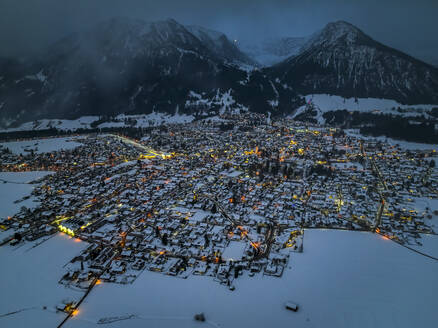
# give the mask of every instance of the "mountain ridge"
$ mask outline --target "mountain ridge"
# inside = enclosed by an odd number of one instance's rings
[[[285,116],[304,104],[304,99],[299,95],[318,94],[330,94],[346,97],[393,99],[403,104],[438,103],[438,69],[395,49],[386,46],[374,40],[352,24],[342,21],[327,24],[323,29],[306,38],[280,38],[267,45],[271,52],[288,58],[273,66],[262,68],[237,47],[237,42],[229,40],[224,33],[193,25],[185,26],[171,19],[149,23],[140,19],[117,17],[99,23],[92,27],[67,36],[52,44],[41,57],[24,61],[11,58],[0,58],[0,124],[4,127],[20,124],[27,120],[48,119],[71,119],[89,115],[103,116],[125,114],[146,114],[154,112],[205,115],[223,110],[232,111],[246,110]]]
[[[284,61],[268,69],[273,75],[294,88],[302,94],[323,93],[333,94],[348,97],[364,97],[393,99],[405,104],[426,103],[438,103],[438,70],[433,66],[412,57],[398,50],[386,46],[374,40],[356,27],[343,21],[329,23],[323,30],[313,35],[303,47],[298,55],[290,57]]]
[[[225,107],[229,110],[249,110],[257,112],[278,112],[290,110],[303,102],[291,89],[285,88],[260,71],[239,67],[240,54],[238,48],[224,47],[222,53],[213,50],[210,43],[196,37],[184,26],[172,19],[156,22],[118,18],[114,18],[98,24],[89,29],[68,36],[53,44],[42,58],[3,77],[0,86],[1,125],[8,126],[30,120],[48,118],[71,119],[89,115],[147,114],[153,112],[174,113],[178,111],[184,114],[205,113]],[[212,108],[189,102],[192,92],[201,95],[207,104],[212,104]],[[221,103],[226,94],[233,99],[232,105]],[[221,45],[228,41],[221,37]]]

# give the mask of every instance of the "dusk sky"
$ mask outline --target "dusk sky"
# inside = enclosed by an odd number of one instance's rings
[[[122,16],[141,18],[149,21],[172,18],[184,24],[196,24],[224,32],[232,38],[256,40],[276,36],[305,36],[311,34],[329,22],[339,20],[345,20],[357,26],[376,40],[427,61],[438,63],[438,39],[436,35],[438,28],[438,0],[419,0],[415,1],[399,0],[370,0],[364,1],[340,0],[290,1],[280,0],[224,0],[220,1],[204,0],[162,0],[158,1],[142,0],[35,0],[20,1],[14,0],[0,0],[0,55],[23,55],[35,53],[63,36],[111,17]]]

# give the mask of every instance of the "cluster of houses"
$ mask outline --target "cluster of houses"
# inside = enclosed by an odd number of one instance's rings
[[[24,208],[14,216],[0,220],[0,228],[19,234],[30,242],[60,231],[80,242],[86,242],[90,245],[69,263],[60,282],[86,288],[93,281],[100,280],[121,283],[132,283],[144,269],[186,279],[191,275],[207,275],[233,290],[239,276],[261,274],[280,277],[291,260],[291,254],[302,251],[305,228],[324,228],[374,231],[401,243],[421,243],[421,233],[433,233],[432,217],[437,215],[436,210],[427,206],[419,210],[418,201],[438,198],[438,177],[434,165],[434,151],[408,151],[382,142],[366,141],[347,135],[338,129],[318,126],[304,126],[289,120],[266,121],[262,116],[243,114],[176,125],[162,126],[147,132],[140,141],[114,135],[88,135],[77,138],[83,145],[75,149],[42,154],[13,155],[7,152],[1,152],[2,171],[49,170],[56,172],[41,179],[31,195],[41,202],[35,209]]]

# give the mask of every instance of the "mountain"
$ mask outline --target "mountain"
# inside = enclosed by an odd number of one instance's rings
[[[264,66],[270,66],[278,63],[290,57],[298,54],[301,48],[308,39],[304,37],[285,37],[281,38],[270,38],[257,43],[243,41],[238,43],[239,48],[251,58],[257,62]]]
[[[324,94],[356,99],[355,104],[362,109],[367,99],[391,99],[400,104],[438,104],[438,69],[376,41],[351,24],[341,21],[329,24],[309,38],[282,38],[266,40],[256,46],[245,46],[229,39],[222,33],[196,26],[185,26],[172,19],[154,22],[125,18],[114,18],[68,36],[51,45],[41,57],[24,59],[0,58],[0,127],[12,127],[28,121],[44,119],[76,119],[83,116],[109,117],[121,114],[132,115],[151,113],[189,115],[199,118],[221,112],[250,111],[277,114],[289,114],[300,108],[296,113],[301,113],[305,99],[301,95]],[[330,110],[347,109],[349,101],[335,100],[336,106]],[[267,65],[268,61],[280,62],[270,67],[258,68],[255,58]],[[240,49],[253,50],[252,59]],[[321,112],[322,116],[326,111],[321,104]]]
[[[185,26],[185,28],[195,36],[211,51],[222,58],[230,63],[251,65],[252,66],[257,66],[257,62],[253,60],[245,54],[236,46],[236,42],[232,42],[228,39],[226,35],[220,32],[212,30],[198,26],[193,25]]]
[[[150,22],[125,18],[116,18],[100,23],[92,28],[66,37],[52,45],[44,55],[25,64],[15,63],[11,69],[7,60],[0,61],[0,125],[5,127],[27,121],[45,118],[73,119],[86,115],[104,116],[122,114],[147,114],[153,112],[193,114],[215,110],[249,110],[259,112],[283,112],[292,110],[304,102],[292,89],[284,86],[257,69],[251,71],[241,68],[234,63],[246,60],[246,56],[225,38],[210,31],[191,27],[187,28],[173,20]],[[193,101],[193,94],[200,96],[203,101]],[[214,104],[211,109],[201,104]]]
[[[403,104],[438,103],[438,70],[434,67],[394,49],[377,42],[354,26],[346,22],[340,21],[334,23],[330,23],[322,30],[314,34],[301,48],[298,55],[293,56],[269,69],[269,73],[303,94],[332,94],[345,97],[380,98],[394,99]]]

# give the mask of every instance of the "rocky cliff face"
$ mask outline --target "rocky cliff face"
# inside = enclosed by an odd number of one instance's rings
[[[401,52],[386,46],[374,40],[352,25],[342,21],[329,24],[321,31],[313,35],[303,46],[298,54],[271,68],[270,72],[277,77],[303,94],[320,93],[334,94],[346,97],[366,97],[394,99],[402,103],[414,104],[425,103],[438,103],[438,70],[434,67],[411,57]]]

